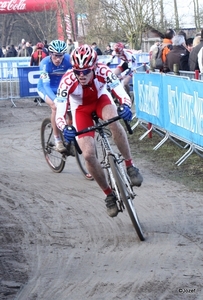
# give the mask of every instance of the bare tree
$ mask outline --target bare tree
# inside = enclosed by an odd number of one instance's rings
[[[163,0],[160,0],[159,4],[160,8],[160,25],[163,30],[165,24],[164,23],[164,9]]]
[[[175,0],[174,1],[174,9],[175,23],[175,28],[177,29],[181,28],[179,26],[179,18],[177,5],[177,1]]]
[[[5,45],[6,46],[12,44],[14,44],[13,37],[13,32],[15,29],[17,23],[17,19],[16,15],[7,15],[3,14],[5,15],[1,15],[1,21],[0,25],[1,31],[0,29],[1,34],[0,35],[1,41],[1,45]]]
[[[8,45],[13,44],[17,45],[20,42],[22,38],[32,41],[33,43],[37,43],[38,41],[42,41],[45,39],[49,40],[57,38],[56,23],[56,10],[47,11],[45,10],[41,12],[24,13],[6,14],[1,15],[0,20],[0,29],[1,45]]]
[[[201,28],[200,23],[201,25],[200,18],[200,13],[199,0],[193,0],[194,10],[194,19],[196,28],[199,29]]]
[[[23,30],[33,43],[35,43],[38,41],[42,41],[45,39],[50,40],[54,38],[56,38],[57,33],[56,32],[56,16],[57,12],[53,10],[51,11],[46,11],[46,10],[42,12],[34,12],[30,13],[18,14],[19,20],[21,20],[21,23],[20,21],[18,27],[19,29],[22,25],[24,27]],[[22,33],[22,29],[21,27],[21,31]]]
[[[159,0],[153,0],[153,8],[152,10],[148,0],[114,0],[110,1],[106,0],[100,0],[104,7],[106,12],[108,12],[108,16],[114,21],[115,26],[114,27],[118,28],[123,32],[125,36],[125,40],[130,44],[130,47],[137,49],[141,48],[142,39],[142,35],[146,28],[148,24],[153,24],[155,21],[155,15],[159,15]]]

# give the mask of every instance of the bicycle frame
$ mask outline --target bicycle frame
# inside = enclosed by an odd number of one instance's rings
[[[99,132],[99,136],[97,136],[101,139],[99,141],[97,137],[97,141],[101,143],[101,145],[103,156],[103,160],[99,163],[101,163],[103,169],[106,169],[108,173],[109,181],[111,187],[115,192],[116,193],[120,208],[120,211],[123,211],[124,205],[116,183],[116,181],[113,175],[109,162],[109,155],[113,156],[116,162],[119,169],[119,171],[125,183],[125,185],[128,191],[130,199],[135,199],[133,198],[137,195],[133,192],[133,190],[131,186],[129,178],[124,168],[123,164],[124,158],[119,153],[115,153],[112,148],[110,144],[106,134],[102,127],[101,129],[96,130]]]

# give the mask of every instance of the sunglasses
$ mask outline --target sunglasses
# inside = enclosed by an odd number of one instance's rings
[[[91,69],[86,69],[84,70],[73,70],[74,74],[80,76],[81,72],[83,75],[87,75],[93,70]]]

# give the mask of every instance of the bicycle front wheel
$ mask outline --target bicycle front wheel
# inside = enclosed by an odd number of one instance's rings
[[[55,149],[55,144],[53,130],[50,118],[47,118],[43,120],[41,127],[41,143],[43,151],[46,161],[49,166],[55,173],[59,173],[62,172],[65,166],[65,156],[57,151]]]
[[[109,157],[109,161],[112,172],[116,182],[118,188],[122,199],[127,210],[133,225],[135,229],[140,240],[143,241],[145,240],[144,237],[140,223],[133,204],[131,197],[128,192],[125,184],[120,173],[119,168],[116,162],[114,157],[110,155]]]

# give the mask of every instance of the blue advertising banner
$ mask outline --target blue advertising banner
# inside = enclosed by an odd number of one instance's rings
[[[37,89],[37,84],[39,79],[40,73],[39,68],[38,66],[35,66],[31,67],[18,67],[18,71],[20,90],[20,97],[38,96]]]
[[[134,93],[136,104],[136,115],[138,119],[146,120],[151,123],[158,126],[164,128],[163,102],[163,98],[162,77],[160,73],[149,74],[145,73],[135,73],[133,76],[133,83]]]
[[[163,76],[163,89],[165,92],[164,102],[165,104],[164,114],[165,122],[165,129],[170,132],[175,133],[179,136],[185,138],[185,139],[201,146],[203,146],[203,81],[194,81],[188,80],[184,78],[173,76]]]
[[[29,66],[30,62],[30,57],[15,57],[9,58],[3,57],[5,58],[0,58],[0,79],[14,79],[18,78],[18,72],[17,68],[20,67],[25,66]]]
[[[186,79],[179,76],[173,76],[156,73],[149,74],[143,73],[134,74],[133,80],[134,86],[134,93],[136,101],[136,115],[138,119],[142,119],[160,127],[171,133],[172,133],[190,142],[203,147],[203,81]]]

